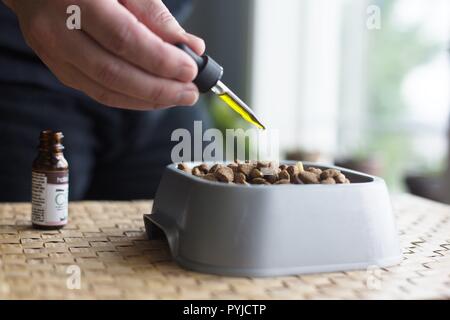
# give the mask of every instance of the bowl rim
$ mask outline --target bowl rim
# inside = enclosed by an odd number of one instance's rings
[[[342,167],[321,163],[302,161],[305,166],[313,166],[330,169],[337,169],[344,173],[348,173],[362,177],[371,180],[366,182],[353,182],[349,184],[306,184],[298,185],[294,184],[270,185],[247,185],[227,183],[218,182],[206,180],[183,171],[177,168],[179,163],[173,163],[166,166],[166,169],[187,179],[195,183],[200,184],[208,185],[212,187],[225,188],[238,188],[246,190],[257,189],[289,188],[349,188],[360,187],[363,185],[371,185],[375,183],[385,183],[382,178]],[[194,161],[190,162],[182,162],[192,167],[204,163],[211,165],[217,163],[226,164],[233,163],[233,161],[219,162],[205,161],[203,162]],[[284,160],[279,160],[280,164],[294,164],[300,161]]]

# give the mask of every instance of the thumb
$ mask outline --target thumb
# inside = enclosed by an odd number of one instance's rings
[[[185,32],[178,22],[173,16],[161,0],[120,0],[120,3],[130,11],[135,17],[163,40],[172,44],[179,43],[183,43],[189,46],[199,55],[203,54],[205,50],[205,43],[201,38]]]

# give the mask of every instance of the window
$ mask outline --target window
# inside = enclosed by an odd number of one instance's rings
[[[368,160],[378,163],[381,168],[379,172],[394,190],[402,189],[404,176],[411,170],[428,171],[443,170],[447,144],[446,133],[450,104],[449,92],[450,84],[450,69],[447,49],[450,42],[450,2],[446,0],[423,1],[419,0],[368,1],[352,0],[329,1],[325,0],[286,0],[281,3],[268,0],[254,1],[254,31],[253,38],[251,104],[271,128],[279,128],[283,152],[298,148],[307,151],[319,151],[322,155],[322,161],[337,159]],[[366,24],[370,14],[369,5],[380,9],[381,16],[380,29],[369,29]]]

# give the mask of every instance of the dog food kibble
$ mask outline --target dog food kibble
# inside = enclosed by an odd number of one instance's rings
[[[247,176],[249,176],[254,167],[252,164],[244,163],[238,165],[238,171],[242,173]]]
[[[269,168],[271,164],[270,162],[264,161],[260,161],[262,162],[257,162],[256,166],[258,169],[265,168]]]
[[[282,180],[290,180],[290,176],[288,172],[286,171],[288,170],[284,170],[282,169],[278,175],[279,179]]]
[[[299,175],[295,175],[290,178],[290,183],[293,184],[304,184],[304,182],[300,179]]]
[[[227,167],[231,168],[234,173],[238,172],[238,164],[236,163],[232,163],[227,166]]]
[[[320,183],[320,181],[317,175],[312,172],[306,171],[304,171],[300,173],[299,172],[298,177],[303,183],[308,184],[316,184]]]
[[[279,180],[273,184],[290,184],[290,180],[288,179],[282,179],[280,180]]]
[[[322,184],[336,184],[336,183],[335,179],[334,179],[330,177],[326,179],[325,179],[320,182]]]
[[[206,175],[208,173],[209,169],[207,164],[202,164],[198,166],[199,170],[204,174]]]
[[[259,178],[263,178],[264,176],[260,170],[256,168],[254,168],[250,173],[250,178],[253,179]]]
[[[203,178],[209,181],[218,181],[218,180],[215,175],[216,174],[211,173],[207,173],[209,174],[206,174]]]
[[[185,172],[190,173],[191,173],[191,169],[185,164],[184,163],[180,163],[178,166],[178,170],[179,169]]]
[[[192,173],[194,176],[203,177],[205,174],[199,169],[201,168],[195,167],[192,169]]]
[[[228,167],[221,167],[217,169],[217,170],[214,174],[217,179],[218,180],[222,182],[229,183],[234,181],[234,173],[232,169]]]
[[[322,174],[322,170],[317,168],[311,167],[309,168],[305,171],[311,172],[318,176],[320,176]]]
[[[251,180],[251,183],[254,184],[260,184],[267,185],[271,183],[268,182],[263,178],[255,178]]]
[[[236,172],[234,175],[234,182],[238,184],[244,184],[248,183],[246,182],[247,178],[246,180],[246,175],[240,172]]]
[[[300,172],[299,168],[297,167],[299,166],[291,165],[287,167],[286,171],[289,173],[290,177],[292,177],[298,175]]]
[[[339,170],[331,169],[325,169],[320,175],[321,179],[333,178],[339,174],[340,174],[340,172]]]
[[[280,164],[274,162],[260,161],[262,162],[250,161],[241,162],[236,161],[228,164],[215,164],[211,166],[204,163],[193,167],[192,170],[186,163],[180,163],[177,169],[209,181],[225,183],[231,183],[243,185],[272,185],[295,184],[321,184],[325,185],[346,184],[351,183],[349,179],[340,171],[336,169],[322,169],[309,166],[304,168],[302,161],[292,165]]]
[[[264,178],[268,183],[273,184],[277,182],[279,180],[278,175],[279,174],[271,174],[269,175],[264,175]]]
[[[215,174],[214,173],[221,167],[223,166],[220,164],[215,164],[209,169],[209,173]]]
[[[346,179],[345,175],[344,175],[341,173],[340,173],[334,177],[334,180],[338,183],[346,183]]]

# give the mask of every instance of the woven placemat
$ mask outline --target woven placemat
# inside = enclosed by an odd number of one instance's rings
[[[239,278],[223,277],[187,271],[177,266],[171,259],[166,242],[159,240],[147,240],[141,215],[150,212],[150,201],[134,202],[88,202],[70,203],[70,224],[61,231],[37,231],[30,227],[30,204],[0,204],[0,298],[5,299],[320,299],[363,299],[450,298],[450,207],[408,195],[393,197],[393,204],[404,252],[404,261],[398,266],[380,269],[375,267],[357,271],[270,278]]]

